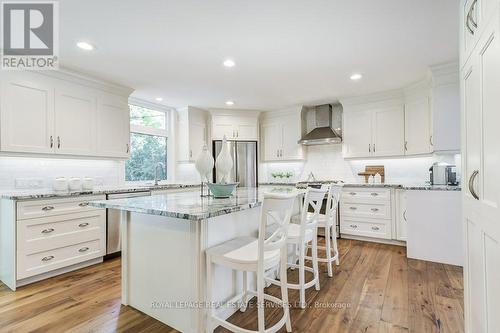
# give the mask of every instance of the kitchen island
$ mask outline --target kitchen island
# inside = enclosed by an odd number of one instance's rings
[[[234,195],[227,199],[215,199],[211,197],[201,197],[199,192],[184,192],[114,200],[90,202],[91,206],[120,210],[122,223],[122,304],[135,308],[182,332],[203,332],[206,312],[205,295],[205,249],[237,237],[248,236],[257,237],[261,203],[265,192],[301,192],[292,188],[276,188],[263,189],[255,188],[238,188]],[[226,302],[241,291],[241,277],[226,268],[217,267],[214,271],[213,302]],[[226,318],[236,311],[236,307],[226,306],[219,315]]]

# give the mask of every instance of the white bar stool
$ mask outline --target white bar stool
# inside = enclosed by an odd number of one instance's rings
[[[316,290],[320,290],[319,273],[319,264],[317,256],[317,221],[323,201],[327,192],[326,188],[317,189],[313,188],[308,188],[305,196],[303,205],[301,209],[300,220],[300,224],[293,223],[289,225],[287,243],[295,246],[295,255],[292,263],[287,266],[299,269],[299,284],[289,283],[283,281],[281,271],[279,275],[280,281],[274,280],[270,280],[271,283],[282,286],[284,284],[290,289],[299,290],[300,300],[300,307],[306,308],[305,295],[305,290],[315,285]],[[312,267],[305,266],[306,253],[310,243],[312,250]],[[313,279],[305,283],[305,271],[313,273]],[[313,208],[313,213],[308,214],[309,205]],[[298,265],[296,254],[298,251]]]
[[[297,192],[286,194],[265,193],[261,209],[258,239],[250,237],[237,238],[206,250],[207,288],[207,302],[212,302],[212,265],[216,264],[243,272],[243,291],[241,295],[237,295],[230,301],[242,299],[244,304],[240,310],[244,312],[251,297],[257,296],[258,318],[258,332],[242,328],[218,317],[215,308],[210,306],[207,317],[206,332],[212,332],[215,327],[220,325],[232,332],[242,333],[259,332],[271,333],[276,332],[286,325],[287,332],[291,332],[291,324],[289,310],[288,293],[285,284],[281,289],[281,299],[264,293],[265,281],[264,271],[280,265],[280,271],[286,284],[286,245],[287,233],[294,203]],[[264,305],[264,299],[282,305],[284,314],[276,324],[269,328],[265,329]],[[247,275],[248,271],[256,273],[257,291],[249,291]],[[274,221],[278,227],[270,236],[266,238],[266,229],[269,221]]]
[[[334,261],[338,267],[339,263],[339,256],[336,232],[337,209],[341,194],[342,186],[339,186],[332,183],[328,187],[327,203],[326,205],[325,214],[320,214],[317,218],[317,228],[325,228],[325,240],[326,246],[318,246],[318,249],[326,250],[326,257],[317,257],[319,262],[327,263],[328,273],[328,277],[333,277],[333,269],[332,264]],[[308,212],[308,218],[312,218],[313,214]],[[306,256],[306,259],[312,260],[314,258]]]

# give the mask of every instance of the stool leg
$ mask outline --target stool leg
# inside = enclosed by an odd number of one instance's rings
[[[281,252],[280,272],[281,292],[283,304],[283,308],[286,318],[286,328],[287,332],[292,332],[290,315],[289,306],[288,292],[287,283],[287,251],[284,249],[282,249]]]
[[[206,333],[211,333],[213,332],[212,323],[212,317],[214,314],[214,310],[212,304],[213,300],[212,299],[212,264],[210,256],[206,255],[206,272],[207,276],[206,283],[206,294],[207,304],[206,304],[208,308],[206,310]]]
[[[337,228],[334,226],[332,226],[332,237],[334,252],[337,257],[336,260],[336,265],[338,266],[340,263],[339,259],[340,255],[339,256],[337,240],[336,229],[333,233],[333,228]]]
[[[265,320],[264,307],[265,303],[264,296],[264,272],[260,271],[257,274],[257,295],[258,317],[258,332],[265,332]]]
[[[243,296],[242,303],[243,303],[240,308],[241,313],[242,312],[245,312],[247,308],[248,300],[248,273],[245,271],[243,271],[243,282],[242,280],[243,286]]]
[[[326,250],[327,266],[328,272],[328,276],[331,277],[333,276],[332,262],[331,249],[331,230],[329,226],[325,226],[325,234]]]
[[[307,250],[307,246],[304,245],[306,244],[300,244],[298,245],[299,249],[299,284],[300,304],[301,308],[305,308],[306,307],[305,298],[305,271],[304,267],[305,263],[305,251]]]
[[[292,262],[293,264],[297,264],[298,260],[298,251],[299,247],[298,244],[294,244],[293,247]],[[295,266],[294,268],[292,265],[291,270],[295,270]]]
[[[314,278],[316,281],[315,286],[316,290],[320,291],[319,271],[318,253],[317,242],[317,231],[315,231],[313,236],[312,245],[312,258],[313,264]]]

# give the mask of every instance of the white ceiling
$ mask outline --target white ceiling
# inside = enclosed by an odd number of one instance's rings
[[[231,0],[65,0],[60,2],[60,59],[62,65],[134,88],[134,96],[151,100],[158,96],[163,97],[163,104],[174,106],[224,107],[225,100],[235,100],[234,109],[276,109],[292,105],[331,101],[344,97],[398,88],[425,77],[428,66],[458,59],[458,0],[329,0],[255,0],[251,1]],[[88,41],[96,46],[96,50],[88,53],[74,46],[79,39]],[[221,65],[226,57],[233,58],[237,65],[230,70]],[[349,76],[354,72],[362,72],[365,78],[358,82],[350,81]]]

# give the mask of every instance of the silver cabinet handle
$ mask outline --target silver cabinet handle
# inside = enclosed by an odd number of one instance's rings
[[[470,19],[471,9],[469,9],[469,11],[466,17],[465,22],[466,20],[465,24],[467,29],[471,35],[474,35],[474,31],[472,29],[469,24],[470,23]]]
[[[376,146],[377,145],[373,144],[373,151],[375,154],[376,150]]]
[[[239,131],[237,129],[236,133],[236,137],[239,137]]]
[[[371,229],[376,231],[380,230],[380,228],[375,226],[374,226],[372,227],[371,228]]]
[[[371,144],[369,144],[369,151],[371,154]]]
[[[235,136],[235,131],[233,129],[232,134],[233,139]]]
[[[407,151],[408,151],[408,143],[409,142],[405,141],[404,146],[404,150]]]
[[[126,147],[126,153],[128,154],[130,151],[130,146],[127,142]]]
[[[375,192],[372,192],[371,195],[374,196],[378,196],[379,194]]]
[[[49,229],[45,229],[40,232],[43,234],[47,234],[51,233],[55,231],[53,228],[47,228]]]
[[[357,210],[357,207],[354,207],[353,206],[349,207],[351,210]]]
[[[479,200],[479,196],[477,194],[474,189],[474,182],[476,178],[479,173],[478,169],[477,171],[476,169],[472,174],[469,180],[468,184],[469,190],[472,196],[477,200]]]
[[[276,151],[276,156],[279,157],[279,150]]]
[[[78,206],[83,207],[87,207],[89,204],[89,202],[82,202],[78,204],[80,205]]]
[[[378,208],[372,208],[371,211],[376,212],[380,211],[379,210]]]
[[[430,135],[429,140],[431,146],[434,146],[433,139],[433,135]]]
[[[189,153],[189,157],[192,158],[192,154],[193,156],[192,151],[193,150],[190,150]]]
[[[89,247],[82,247],[84,248],[80,248],[78,251],[82,253],[88,251],[89,249]]]
[[[407,216],[406,215],[407,211],[405,210],[404,209],[403,216],[404,221],[408,222],[407,221]]]
[[[50,148],[53,148],[54,142],[52,134],[50,137]]]
[[[41,209],[44,211],[50,211],[54,209],[54,207],[52,206],[46,206]]]
[[[46,262],[47,262],[55,258],[55,257],[51,255],[49,256],[43,257],[41,260],[41,261]]]
[[[477,3],[477,0],[474,0],[474,1],[471,6],[469,12],[470,12],[469,19],[470,17],[470,22],[471,22],[474,28],[476,28],[478,27],[477,22],[475,22],[472,16],[472,12],[473,14],[475,11],[475,7]]]
[[[60,149],[61,147],[61,141],[60,136],[57,136],[57,148]]]
[[[359,226],[353,224],[351,224],[350,227],[355,229]]]
[[[350,192],[349,194],[352,196],[356,195],[358,193],[354,192]]]
[[[84,223],[80,223],[78,226],[78,227],[83,228],[88,226],[90,224],[86,222]]]

